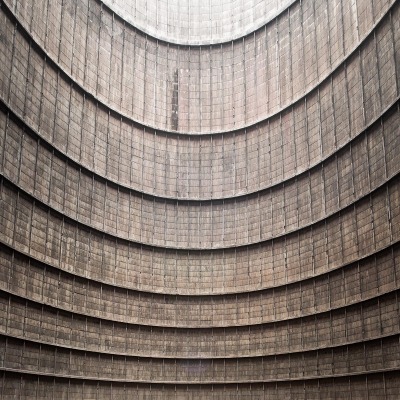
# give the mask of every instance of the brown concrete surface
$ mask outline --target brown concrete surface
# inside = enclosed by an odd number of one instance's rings
[[[103,0],[0,0],[0,399],[176,399],[373,399],[398,400],[400,379],[400,3],[392,0],[210,1],[205,5],[198,1],[163,0],[126,2]]]

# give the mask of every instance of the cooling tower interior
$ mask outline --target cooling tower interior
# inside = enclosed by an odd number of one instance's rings
[[[400,0],[0,0],[0,400],[287,400],[400,400]]]

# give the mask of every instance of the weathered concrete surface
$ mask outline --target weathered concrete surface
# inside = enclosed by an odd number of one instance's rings
[[[158,20],[157,14],[147,13],[149,33],[159,21],[159,35],[171,34],[171,42],[181,39],[180,45],[157,40],[130,25],[99,1],[12,1],[0,2],[0,372],[0,398],[137,399],[310,399],[314,398],[395,399],[400,389],[399,311],[400,266],[400,3],[389,1],[299,1],[251,35],[219,45],[212,44],[212,20],[186,34],[183,28],[200,9],[170,29],[162,26],[176,16],[177,2],[170,2],[169,13]],[[212,15],[215,21],[231,20],[234,27],[214,25],[220,39],[255,27],[258,14],[250,22],[244,13],[239,25],[222,10],[243,8],[249,2],[226,2]],[[210,40],[206,46],[186,45],[194,37]],[[143,21],[140,2],[136,1],[138,29]]]

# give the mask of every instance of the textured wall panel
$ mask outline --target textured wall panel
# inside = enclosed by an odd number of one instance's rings
[[[383,68],[389,73],[371,73],[366,65],[370,78],[366,84],[361,65],[371,63],[373,71],[377,58],[375,47],[394,33],[389,15],[376,31],[376,38],[371,34],[361,48],[366,51],[352,57],[347,64],[338,70],[316,90],[287,110],[255,126],[234,133],[230,132],[222,135],[201,137],[174,136],[146,129],[100,106],[95,100],[79,89],[63,74],[59,74],[56,67],[39,56],[37,47],[24,48],[24,57],[20,59],[21,49],[14,49],[15,63],[27,65],[18,79],[19,68],[11,68],[10,60],[3,64],[3,74],[11,76],[11,81],[27,81],[27,95],[24,100],[20,85],[11,85],[10,90],[5,89],[2,95],[8,106],[44,139],[75,161],[96,173],[118,183],[146,193],[162,197],[192,199],[226,198],[253,192],[270,187],[300,174],[305,170],[320,163],[363,131],[397,100],[398,92],[396,85],[396,61],[392,46],[380,44],[387,60]],[[382,96],[381,90],[372,96],[364,89],[374,86],[387,88]],[[12,42],[13,26],[4,24],[4,35]],[[20,32],[15,31],[15,42],[18,46],[24,39]],[[6,49],[1,51],[6,59],[8,53]],[[42,91],[42,100],[38,100]],[[371,60],[370,51],[374,53]]]
[[[69,74],[73,73],[72,65],[85,72],[83,81],[73,74],[73,78],[101,101],[139,121],[159,129],[167,129],[172,131],[206,133],[236,129],[252,124],[280,111],[298,99],[293,93],[307,93],[330,74],[370,33],[371,28],[379,21],[392,4],[388,2],[382,5],[381,13],[374,15],[366,0],[355,6],[360,16],[352,21],[354,25],[348,29],[358,30],[357,35],[347,37],[348,50],[341,56],[332,57],[338,42],[336,37],[326,27],[331,19],[328,4],[325,0],[297,2],[289,10],[299,8],[303,18],[290,19],[290,12],[283,13],[265,26],[244,38],[216,46],[175,46],[159,41],[136,30],[95,0],[88,0],[88,7],[82,7],[78,12],[88,14],[86,19],[76,18],[78,7],[56,3],[43,5],[47,9],[31,23],[31,13],[24,15],[24,11],[31,6],[17,2],[14,6],[9,5],[17,18],[30,32],[35,40],[48,52],[49,56]],[[268,92],[256,98],[263,111],[254,114],[249,91],[255,86],[255,74],[250,72],[259,68],[257,61],[264,58],[268,61],[268,71],[260,77],[268,85]],[[113,46],[122,50],[121,59],[131,56],[134,67],[131,74],[124,74],[118,66],[118,62],[111,65]],[[80,23],[86,25],[86,48],[87,58],[75,57],[75,36],[85,29],[76,26]],[[220,70],[222,85],[208,85],[212,66],[203,53],[209,53],[211,60],[221,58]],[[293,59],[291,44],[299,40],[293,38],[291,32],[302,24],[304,51],[295,53],[299,58]],[[254,47],[259,37],[264,43],[261,57],[255,58],[255,51],[246,51],[246,47]],[[291,74],[291,66],[299,62],[304,64],[305,76]],[[218,105],[213,99],[213,109],[221,114],[218,119],[206,111],[211,98],[218,99]],[[120,93],[122,89],[132,92],[132,101],[121,101]],[[130,42],[133,46],[126,57],[125,36],[134,35]],[[57,29],[48,32],[32,28],[39,24]],[[341,17],[335,26],[343,32],[344,26]],[[254,69],[246,69],[246,59],[248,65],[254,58]],[[356,26],[360,17],[365,23],[365,27]],[[48,34],[52,36],[52,43],[47,43]],[[335,0],[335,6],[340,7],[341,1]],[[162,103],[156,93],[162,93]],[[157,51],[165,46],[167,51]],[[375,91],[371,84],[368,90]],[[372,68],[369,74],[375,74]]]
[[[400,3],[390,0],[224,1],[156,1],[40,0],[0,1],[0,399],[249,399],[397,399],[399,391],[400,161]]]

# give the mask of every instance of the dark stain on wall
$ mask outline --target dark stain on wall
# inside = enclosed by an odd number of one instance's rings
[[[176,69],[174,73],[173,81],[172,102],[171,123],[171,129],[177,131],[178,129],[178,77],[178,69]]]

